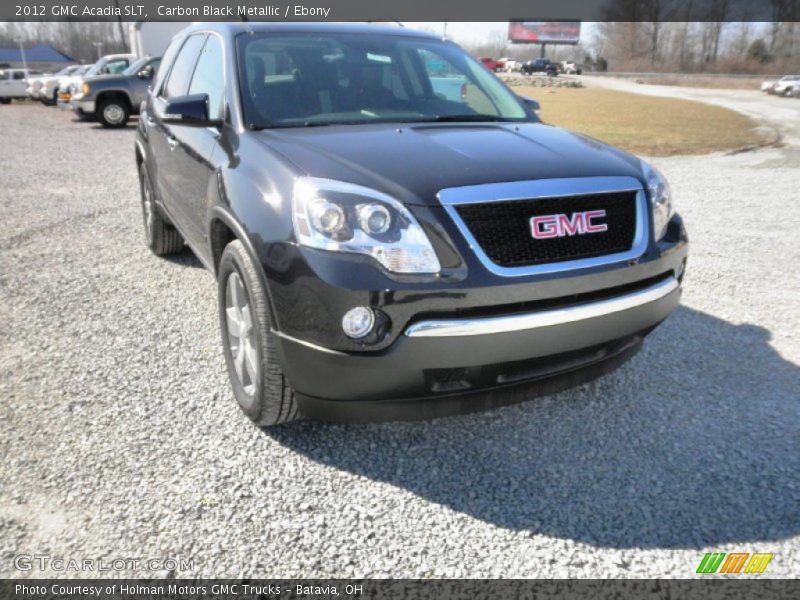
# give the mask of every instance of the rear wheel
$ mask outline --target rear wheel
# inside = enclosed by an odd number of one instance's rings
[[[176,253],[183,248],[184,243],[180,234],[160,213],[155,203],[153,189],[144,164],[142,163],[139,170],[140,182],[140,187],[146,242],[149,249],[157,256],[164,256]]]
[[[0,98],[0,104],[9,104],[11,103],[11,99],[9,98]]]
[[[255,264],[239,240],[235,240],[226,247],[221,258],[218,273],[218,302],[224,354],[234,395],[242,411],[259,426],[270,426],[295,420],[299,417],[296,399],[280,364],[275,337],[271,331],[267,295],[258,273],[259,265]]]

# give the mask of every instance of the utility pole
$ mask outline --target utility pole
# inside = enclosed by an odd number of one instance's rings
[[[442,37],[443,39],[447,39],[447,27],[448,23],[449,22],[445,21],[443,23],[443,32]]]
[[[93,44],[96,48],[97,50],[98,60],[102,59],[101,49],[104,43],[100,42],[93,42]]]
[[[128,53],[128,47],[126,38],[124,32],[121,16],[117,18],[119,34],[123,52]],[[119,0],[114,0],[114,2],[118,12],[119,12]]]
[[[27,72],[27,64],[23,44],[20,40],[19,45],[23,67]]]

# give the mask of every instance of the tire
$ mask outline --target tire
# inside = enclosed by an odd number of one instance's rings
[[[223,347],[229,377],[235,397],[242,411],[257,425],[264,427],[293,421],[299,418],[296,398],[283,372],[279,359],[275,337],[271,331],[267,294],[258,273],[259,266],[250,258],[241,241],[235,240],[226,246],[221,258],[218,273],[218,304]],[[246,327],[246,332],[238,337],[232,327],[240,332]]]
[[[149,249],[157,256],[165,256],[177,253],[183,248],[184,242],[178,230],[162,216],[155,203],[155,197],[150,179],[147,173],[144,163],[142,163],[139,170],[140,188],[146,242]]]
[[[129,120],[130,110],[126,101],[117,97],[112,97],[101,102],[98,106],[96,112],[96,118],[104,127],[113,128],[117,128],[125,126]]]
[[[52,106],[56,105],[57,101],[57,93],[54,93],[52,97],[50,98],[45,97],[47,96],[41,96],[41,101],[43,105],[48,106]]]
[[[11,103],[11,99],[9,98],[0,98],[0,104],[4,104],[6,105]]]

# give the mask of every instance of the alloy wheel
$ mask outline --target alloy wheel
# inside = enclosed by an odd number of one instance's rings
[[[149,183],[145,178],[142,182],[143,202],[143,212],[146,237],[148,244],[152,244],[153,232],[154,210],[152,199],[152,194]]]
[[[249,396],[253,396],[259,376],[259,366],[256,333],[253,323],[252,314],[248,296],[241,278],[238,273],[234,271],[229,276],[226,284],[225,305],[228,347],[238,379],[245,393]]]

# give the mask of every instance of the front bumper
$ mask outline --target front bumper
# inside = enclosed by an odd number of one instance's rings
[[[681,290],[677,280],[671,274],[613,296],[565,306],[483,318],[428,320],[414,323],[389,347],[379,352],[354,353],[329,350],[278,333],[279,349],[286,374],[299,396],[301,409],[306,416],[348,419],[375,418],[374,411],[362,411],[365,402],[378,402],[389,418],[407,418],[400,413],[424,417],[487,407],[487,399],[471,402],[467,394],[534,382],[547,393],[563,388],[554,381],[568,381],[566,386],[579,384],[620,364],[634,353],[644,336],[678,307]],[[425,403],[425,410],[408,400],[443,399],[458,394],[455,403]]]
[[[73,110],[85,114],[94,114],[95,110],[95,101],[90,99],[86,99],[82,96],[73,96],[70,100],[70,104]]]

